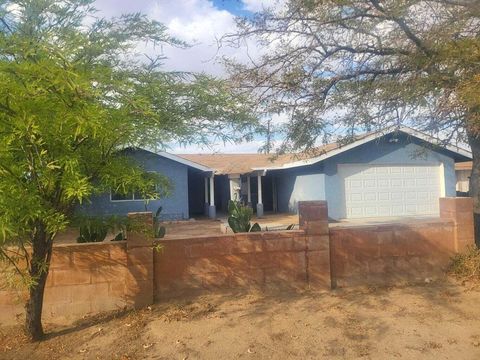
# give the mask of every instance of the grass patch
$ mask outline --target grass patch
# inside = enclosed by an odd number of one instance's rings
[[[480,282],[480,249],[473,247],[469,247],[465,252],[457,254],[453,257],[448,272],[460,280],[465,281],[469,281]]]

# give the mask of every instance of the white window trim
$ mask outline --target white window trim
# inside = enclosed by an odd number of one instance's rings
[[[112,189],[110,189],[110,202],[140,202],[160,200],[158,199],[135,199],[135,194],[133,191],[132,195],[132,199],[128,199],[116,200],[112,199]],[[156,173],[158,172],[151,170],[153,171],[146,171],[152,173]],[[157,185],[155,185],[155,186],[157,190]]]

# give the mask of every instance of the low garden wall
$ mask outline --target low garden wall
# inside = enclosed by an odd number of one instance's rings
[[[302,230],[245,233],[159,241],[162,251],[154,254],[154,264],[155,300],[194,292],[211,291],[215,289],[248,288],[266,289],[270,288],[303,289],[310,287],[318,289],[330,289],[330,269],[327,207],[325,201],[301,205],[301,222]]]
[[[440,203],[440,218],[413,219],[407,222],[382,224],[378,225],[365,225],[359,224],[330,227],[331,278],[333,288],[340,287],[362,285],[394,285],[403,283],[428,281],[443,276],[453,254],[474,245],[473,226],[473,204],[471,198],[441,198]]]
[[[125,295],[125,280],[127,269],[127,261],[126,242],[60,245],[54,246],[49,274],[47,280],[44,301],[43,316],[46,321],[64,323],[88,314],[92,314],[124,307],[127,303]],[[13,291],[1,290],[0,295],[0,325],[13,324],[24,319],[23,303],[25,303],[26,291]]]
[[[329,226],[327,204],[323,201],[301,202],[299,206],[299,230],[207,236],[190,238],[153,241],[143,232],[130,232],[126,241],[86,244],[73,244],[55,245],[45,294],[44,321],[64,323],[83,316],[126,307],[141,307],[169,297],[234,288],[281,289],[304,289],[327,290],[333,287],[382,284],[388,285],[400,282],[421,281],[433,277],[442,276],[452,254],[473,245],[473,206],[470,198],[442,198],[440,202],[440,218],[417,220],[412,222],[371,225],[354,224]],[[11,324],[23,321],[23,304],[26,293],[3,289],[0,293],[0,325]],[[128,214],[149,227],[153,226],[151,213]]]

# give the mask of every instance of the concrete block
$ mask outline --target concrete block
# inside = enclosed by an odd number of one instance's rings
[[[70,285],[76,285],[87,284],[91,283],[91,273],[90,269],[74,268],[67,270],[55,270],[53,273],[53,282],[55,287],[59,286]]]

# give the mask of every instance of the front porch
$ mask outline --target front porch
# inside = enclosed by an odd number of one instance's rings
[[[202,216],[193,220],[187,221],[166,222],[163,224],[166,228],[166,234],[165,239],[175,239],[187,237],[191,237],[209,235],[218,235],[232,231],[225,228],[228,226],[226,213],[220,213],[217,219],[210,219],[206,216]],[[264,214],[261,218],[253,217],[251,221],[253,223],[258,222],[262,229],[275,230],[285,230],[289,225],[294,224],[298,228],[298,214],[275,213],[269,212]]]
[[[228,202],[231,200],[239,201],[252,207],[256,216],[262,218],[265,213],[276,213],[278,208],[277,201],[277,193],[275,180],[275,176],[261,171],[244,174],[207,174],[192,170],[190,170],[188,176],[189,217],[197,219],[204,217],[214,219],[226,217],[228,210]]]

